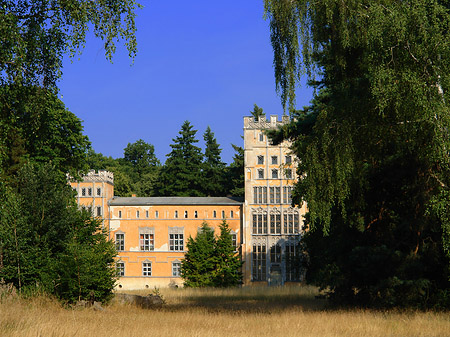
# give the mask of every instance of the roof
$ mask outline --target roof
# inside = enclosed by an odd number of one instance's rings
[[[114,206],[134,206],[157,205],[233,205],[238,206],[242,204],[243,202],[242,198],[232,197],[115,197],[109,201],[109,205]]]

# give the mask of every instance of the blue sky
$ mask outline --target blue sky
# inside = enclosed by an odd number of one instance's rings
[[[141,1],[145,8],[138,10],[136,21],[137,29],[138,51],[134,64],[130,61],[126,47],[119,45],[112,64],[105,59],[101,41],[88,35],[86,46],[80,57],[65,58],[62,78],[59,84],[62,99],[67,108],[83,120],[84,129],[91,141],[95,151],[115,158],[123,156],[123,150],[128,144],[140,139],[154,145],[157,157],[163,162],[171,150],[170,145],[178,133],[184,120],[189,120],[197,131],[198,145],[203,148],[203,134],[207,126],[211,127],[223,151],[222,159],[229,164],[234,154],[231,144],[242,145],[243,116],[248,115],[255,102],[268,114],[282,114],[280,98],[276,95],[273,68],[273,57],[269,33],[269,22],[263,19],[263,1],[243,0],[211,1],[196,0],[192,1],[160,1]],[[312,97],[312,90],[303,84],[298,91],[297,106],[301,107],[308,104]]]

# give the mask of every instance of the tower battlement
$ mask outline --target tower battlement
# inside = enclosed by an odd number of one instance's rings
[[[248,116],[244,117],[244,129],[259,129],[257,130],[270,129],[276,128],[279,126],[289,123],[289,116],[285,115],[281,115],[281,120],[279,120],[278,115],[270,115],[269,119],[268,119],[264,116],[255,121],[255,118],[252,116]]]
[[[83,177],[83,181],[88,182],[105,182],[109,183],[114,184],[114,175],[112,172],[104,170],[100,170],[96,171],[94,170],[90,170],[89,173],[84,176]]]

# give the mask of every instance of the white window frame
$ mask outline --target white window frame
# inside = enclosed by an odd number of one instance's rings
[[[120,232],[116,232],[118,233],[115,233],[115,245],[116,251],[125,251],[125,233]]]
[[[152,262],[148,260],[146,260],[142,262],[142,276],[145,277],[151,277],[152,275]]]
[[[181,262],[177,260],[176,260],[172,262],[172,276],[175,277],[181,277]]]
[[[125,276],[125,263],[122,261],[117,261],[115,265],[116,265],[116,272],[119,277]]]

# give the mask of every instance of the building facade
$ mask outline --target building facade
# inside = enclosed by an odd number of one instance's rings
[[[296,173],[296,160],[289,149],[290,143],[285,141],[278,145],[273,145],[264,131],[277,128],[284,124],[289,122],[289,117],[284,115],[280,121],[276,115],[272,115],[268,121],[264,116],[258,120],[253,117],[244,117],[245,202],[244,206],[243,249],[245,253],[244,276],[244,284],[254,284],[283,285],[287,282],[296,282],[301,281],[302,273],[300,269],[300,254],[298,245],[301,239],[304,215],[306,211],[306,205],[292,207],[292,193],[293,185],[297,178]]]
[[[243,261],[243,285],[283,285],[287,283],[301,281],[302,273],[298,266],[300,257],[298,246],[302,233],[303,218],[306,211],[306,205],[292,206],[292,189],[296,178],[296,159],[290,152],[288,142],[273,146],[264,131],[279,127],[290,120],[284,115],[281,121],[275,116],[271,116],[269,121],[264,117],[256,120],[252,117],[244,117],[244,148],[245,196],[244,200],[228,197],[114,197],[113,173],[107,171],[91,172],[85,176],[81,182],[71,182],[72,187],[77,191],[78,204],[83,207],[90,207],[94,216],[101,217],[110,239],[114,240],[118,254],[116,262],[119,276],[118,287],[125,289],[143,289],[158,286],[181,285],[180,268],[186,249],[186,241],[190,236],[195,237],[203,222],[207,222],[213,229],[218,229],[219,224],[225,219],[231,230],[233,242]]]

